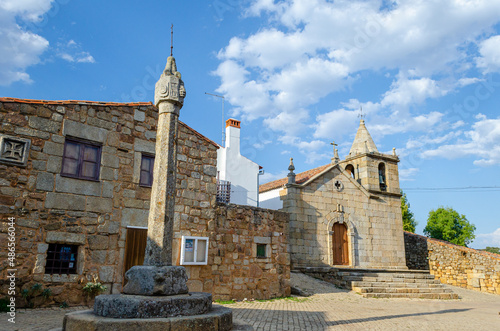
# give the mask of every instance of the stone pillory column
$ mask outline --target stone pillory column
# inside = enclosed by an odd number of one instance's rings
[[[64,321],[63,331],[104,330],[117,330],[126,331],[187,330],[202,331],[209,330],[228,331],[232,329],[232,313],[230,309],[212,305],[212,295],[208,293],[194,292],[188,293],[186,269],[182,266],[172,266],[173,227],[176,185],[176,144],[179,112],[182,107],[186,92],[180,74],[177,70],[174,57],[170,55],[165,69],[156,85],[155,92],[155,103],[159,111],[157,130],[155,162],[148,227],[148,235],[144,265],[133,266],[124,274],[127,281],[122,294],[102,295],[96,297],[93,311],[86,311],[67,314]],[[122,319],[135,319],[134,321]]]
[[[182,107],[186,93],[181,75],[177,70],[174,57],[169,56],[165,69],[155,87],[155,104],[159,110],[159,115],[157,129],[154,171],[155,179],[152,186],[150,207],[148,223],[148,235],[144,265],[157,266],[172,266],[172,251],[174,211],[176,184],[176,160],[178,120],[179,112]]]
[[[188,289],[186,284],[187,274],[184,267],[172,267],[172,251],[174,214],[176,183],[176,159],[178,120],[179,112],[182,107],[186,93],[181,75],[177,70],[174,56],[169,56],[165,69],[155,87],[155,104],[159,110],[155,152],[154,178],[152,187],[150,209],[148,223],[147,243],[144,262],[144,266],[134,266],[126,273],[127,283],[123,290],[126,294],[149,295],[171,295],[187,293]]]

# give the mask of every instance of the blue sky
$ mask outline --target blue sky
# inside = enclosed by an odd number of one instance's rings
[[[326,1],[314,0],[276,1],[194,0],[190,1],[0,0],[0,96],[55,100],[69,99],[124,102],[153,100],[154,86],[170,52],[170,24],[174,24],[174,55],[186,86],[187,95],[180,119],[216,142],[220,142],[222,129],[221,100],[204,94],[208,92],[225,96],[225,118],[233,117],[242,120],[242,153],[264,167],[266,181],[286,176],[289,158],[293,156],[297,173],[328,163],[332,156],[331,141],[338,143],[341,158],[347,155],[359,122],[359,108],[363,108],[367,125],[380,151],[389,152],[395,147],[400,158],[401,186],[406,192],[418,222],[417,232],[422,234],[429,210],[450,205],[476,225],[477,238],[471,247],[500,246],[500,218],[493,208],[500,201],[500,34],[500,0],[380,1]]]

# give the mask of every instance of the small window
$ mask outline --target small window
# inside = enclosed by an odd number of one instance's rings
[[[140,183],[139,181],[140,186],[142,186],[151,187],[153,182],[154,157],[149,155],[142,154],[141,162],[140,175]]]
[[[47,256],[45,270],[45,274],[76,274],[77,260],[78,249],[78,245],[58,244],[49,244],[47,252]]]
[[[208,237],[198,237],[182,236],[181,257],[180,265],[206,265],[208,256]]]
[[[61,174],[63,176],[71,177],[90,180],[98,180],[99,176],[100,161],[101,155],[101,146],[87,142],[68,139],[66,139],[64,149]]]
[[[259,258],[266,258],[267,256],[266,257],[267,244],[257,244],[256,247],[256,257]]]

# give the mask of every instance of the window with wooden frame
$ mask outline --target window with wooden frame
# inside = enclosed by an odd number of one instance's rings
[[[143,153],[141,159],[140,176],[140,180],[139,185],[142,186],[151,187],[153,182],[154,157],[155,156],[144,154]]]
[[[181,251],[181,258],[180,265],[207,265],[208,253],[208,245],[209,237],[202,237],[182,236]]]
[[[256,257],[259,258],[266,258],[267,244],[257,244],[256,247]]]
[[[45,274],[76,274],[77,266],[78,249],[78,245],[51,243],[48,248],[45,269]]]
[[[101,146],[95,143],[74,139],[66,138],[62,163],[61,176],[71,177],[81,179],[92,180],[97,181],[99,178],[100,163],[101,155]]]

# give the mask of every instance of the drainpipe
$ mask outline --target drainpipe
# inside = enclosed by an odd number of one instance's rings
[[[261,170],[259,170],[257,177],[257,207],[259,207],[259,185],[260,187],[259,180],[259,176],[263,175],[266,172],[263,169]]]

